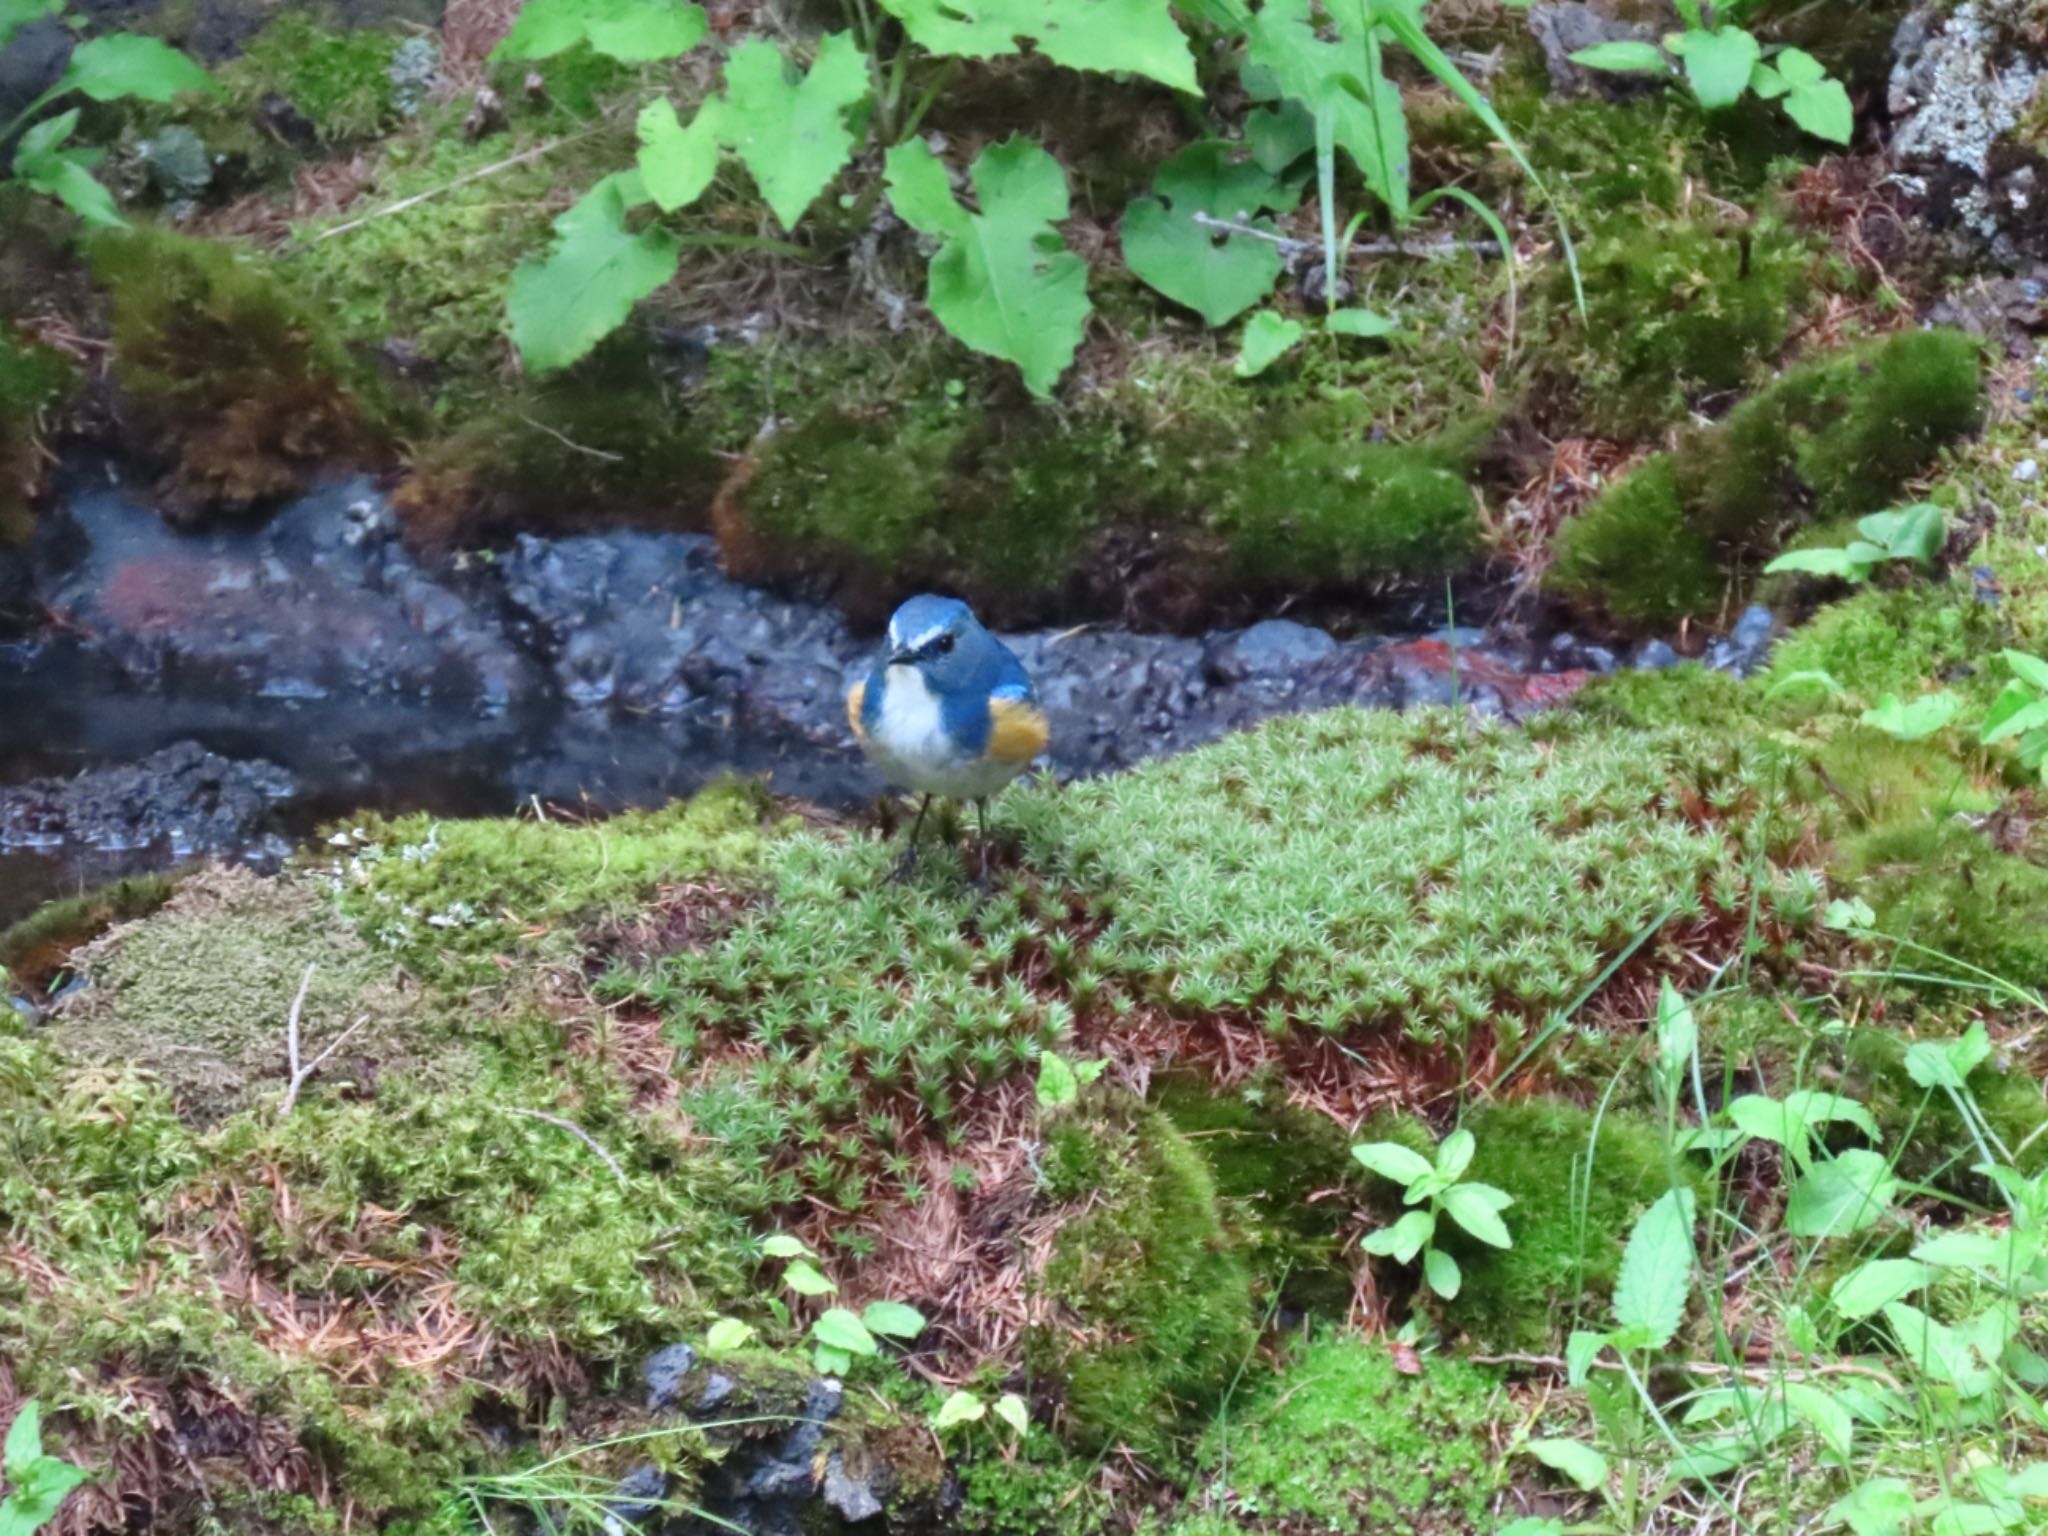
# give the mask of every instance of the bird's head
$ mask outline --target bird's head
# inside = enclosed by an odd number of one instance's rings
[[[981,671],[995,642],[964,603],[950,598],[922,595],[906,600],[894,613],[887,631],[887,665],[915,668],[934,692],[941,693],[966,685]]]

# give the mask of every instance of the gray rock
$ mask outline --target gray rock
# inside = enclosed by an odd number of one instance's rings
[[[1707,667],[1744,677],[1766,658],[1775,634],[1776,619],[1768,608],[1754,605],[1744,611],[1728,634],[1710,644],[1704,659]]]
[[[709,1373],[699,1394],[692,1406],[692,1412],[700,1416],[717,1410],[730,1400],[738,1385],[731,1377],[714,1370]]]
[[[1628,662],[1632,668],[1643,670],[1661,669],[1676,665],[1682,660],[1673,647],[1661,639],[1650,639],[1639,645]]]
[[[441,51],[432,37],[416,35],[404,40],[397,48],[388,67],[393,103],[401,115],[408,117],[417,116],[440,78]]]
[[[132,764],[91,770],[69,778],[42,778],[0,789],[0,849],[43,849],[66,847],[106,851],[161,850],[173,859],[243,853],[273,864],[290,850],[272,831],[277,804],[295,794],[298,785],[285,770],[265,761],[229,761],[189,741],[173,745]]]
[[[668,1474],[652,1463],[642,1463],[629,1470],[615,1486],[606,1506],[606,1530],[617,1532],[628,1526],[637,1527],[659,1512],[668,1496],[670,1480]]]
[[[849,1522],[860,1522],[882,1515],[884,1507],[869,1478],[852,1476],[846,1469],[842,1455],[835,1451],[828,1458],[822,1492],[825,1503]]]
[[[678,1343],[663,1348],[648,1357],[642,1366],[642,1379],[648,1390],[647,1407],[650,1411],[666,1408],[680,1399],[684,1380],[695,1367],[697,1359],[696,1351],[688,1343]]]

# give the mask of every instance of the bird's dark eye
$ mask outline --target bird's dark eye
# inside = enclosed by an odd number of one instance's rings
[[[954,647],[954,638],[951,634],[940,635],[933,643],[933,649],[936,654],[943,655],[949,653]]]

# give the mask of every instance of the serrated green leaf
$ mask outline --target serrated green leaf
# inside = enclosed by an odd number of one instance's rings
[[[1497,1213],[1511,1197],[1487,1185],[1466,1183],[1454,1186],[1443,1193],[1440,1203],[1444,1213],[1474,1238],[1494,1248],[1509,1249],[1512,1245],[1508,1228]]]
[[[1432,1163],[1411,1149],[1396,1143],[1379,1142],[1352,1146],[1351,1153],[1354,1159],[1367,1169],[1405,1188],[1432,1172]]]
[[[493,58],[520,60],[548,58],[586,40],[595,51],[624,62],[649,62],[678,57],[696,47],[710,30],[704,9],[688,0],[526,0],[512,28],[494,51]]]
[[[1309,0],[1265,0],[1247,28],[1246,64],[1261,75],[1275,95],[1291,98],[1305,109],[1311,123],[1325,117],[1333,146],[1344,150],[1374,195],[1387,205],[1397,224],[1406,217],[1409,204],[1410,151],[1401,92],[1392,82],[1371,71],[1356,11],[1339,10],[1340,37],[1333,42],[1325,37]]]
[[[1860,1319],[1873,1315],[1884,1306],[1925,1286],[1932,1278],[1932,1272],[1926,1265],[1911,1259],[1877,1259],[1866,1262],[1842,1277],[1830,1291],[1830,1301],[1839,1314],[1848,1319]]]
[[[673,104],[665,96],[647,103],[636,120],[639,146],[636,163],[650,197],[663,212],[673,212],[696,201],[715,176],[719,159],[724,113],[723,98],[713,97],[705,101],[687,129],[681,124]]]
[[[1940,1323],[1910,1304],[1900,1301],[1887,1304],[1882,1311],[1894,1333],[1901,1354],[1932,1379],[1954,1386],[1964,1398],[1979,1396],[1993,1384],[1993,1375],[1978,1359],[1961,1333]]]
[[[68,65],[55,90],[58,94],[75,90],[97,101],[135,99],[165,104],[181,93],[220,94],[220,89],[204,70],[184,54],[153,37],[136,34],[118,33],[83,41],[73,52]]]
[[[1667,1191],[1640,1217],[1627,1242],[1613,1300],[1614,1314],[1619,1324],[1644,1330],[1652,1347],[1662,1347],[1675,1335],[1683,1320],[1692,1282],[1694,1199],[1691,1189],[1680,1187]]]
[[[925,1329],[927,1321],[922,1313],[907,1304],[890,1300],[879,1300],[869,1304],[862,1312],[861,1319],[869,1331],[879,1336],[908,1341],[917,1338]]]
[[[728,1354],[745,1347],[757,1334],[753,1326],[741,1320],[721,1317],[712,1323],[705,1336],[706,1353],[713,1355]]]
[[[1241,378],[1256,377],[1295,345],[1304,333],[1302,324],[1270,310],[1264,310],[1252,316],[1245,326],[1242,334],[1240,354],[1234,366],[1234,372]]]
[[[2008,1269],[2012,1253],[2009,1232],[1997,1237],[1983,1231],[1951,1230],[1938,1233],[1916,1245],[1912,1251],[1913,1257],[1927,1264],[1953,1268],[1973,1267],[2003,1273]]]
[[[1462,1283],[1462,1273],[1454,1258],[1440,1249],[1432,1248],[1424,1252],[1424,1278],[1432,1292],[1446,1300],[1456,1299]]]
[[[1840,1236],[1864,1229],[1882,1218],[1896,1194],[1898,1185],[1881,1154],[1859,1147],[1817,1164],[1796,1181],[1789,1195],[1784,1221],[1787,1232],[1804,1237]]]
[[[1949,725],[1962,710],[1961,696],[1947,690],[1918,695],[1910,701],[1902,702],[1895,694],[1885,693],[1875,706],[1867,710],[1859,717],[1861,723],[1882,731],[1900,741],[1918,741],[1935,734]]]
[[[1410,1262],[1435,1233],[1435,1218],[1428,1210],[1411,1210],[1390,1226],[1380,1228],[1367,1235],[1360,1243],[1365,1252],[1379,1256],[1388,1256],[1403,1264]]]
[[[1285,267],[1278,246],[1248,235],[1220,233],[1194,222],[1197,214],[1271,231],[1271,220],[1257,217],[1260,210],[1290,207],[1294,200],[1258,165],[1233,161],[1231,145],[1210,141],[1190,146],[1163,163],[1155,177],[1152,194],[1133,200],[1121,223],[1125,261],[1135,275],[1165,296],[1198,312],[1211,327],[1221,326],[1267,296]]]
[[[1809,1383],[1794,1381],[1783,1384],[1785,1399],[1792,1416],[1811,1427],[1837,1459],[1845,1463],[1853,1452],[1854,1421],[1846,1409],[1840,1405],[1828,1391]]]
[[[874,1356],[880,1351],[876,1340],[858,1316],[844,1308],[836,1307],[828,1310],[812,1323],[810,1332],[816,1342],[854,1356]]]
[[[1670,69],[1670,61],[1666,54],[1653,43],[1639,40],[1616,40],[1589,46],[1569,55],[1571,62],[1587,68],[1616,73],[1668,74]]]
[[[32,1398],[23,1403],[10,1425],[0,1455],[0,1471],[4,1471],[10,1481],[43,1456],[40,1426],[41,1409],[40,1400]]]
[[[625,228],[626,200],[618,177],[607,177],[555,221],[556,243],[547,256],[523,261],[513,276],[506,305],[512,338],[529,371],[538,374],[564,367],[580,359],[627,318],[634,304],[674,276],[680,250],[674,235],[657,227],[634,233]]]
[[[1029,1433],[1029,1411],[1023,1399],[1017,1393],[1004,1393],[994,1402],[993,1411],[1002,1419],[1021,1437]]]
[[[1760,47],[1752,35],[1739,27],[1725,26],[1714,30],[1689,31],[1685,36],[1682,65],[1697,102],[1708,111],[1732,106],[1739,100],[1760,57]]]
[[[941,213],[939,202],[953,203],[941,168],[925,143],[913,139],[888,151],[886,173],[892,205],[906,222],[927,233],[944,232],[947,239],[928,269],[928,303],[941,325],[970,348],[1017,364],[1031,392],[1045,398],[1071,362],[1089,312],[1085,264],[1061,244],[1053,224],[1068,213],[1065,174],[1048,153],[1030,141],[1011,139],[984,149],[970,173],[981,209],[977,214]]]
[[[1141,75],[1188,94],[1199,92],[1193,56],[1166,0],[882,0],[884,8],[901,20],[911,39],[931,53],[986,60],[1019,53],[1023,42],[1032,42],[1035,51],[1068,68]]]
[[[964,1389],[955,1389],[932,1415],[929,1421],[933,1429],[940,1432],[958,1425],[980,1421],[988,1411],[985,1403],[979,1395]]]
[[[799,74],[773,44],[752,37],[733,50],[725,68],[725,107],[720,124],[721,135],[745,165],[782,228],[790,231],[848,161],[855,141],[844,120],[847,109],[867,98],[869,87],[868,59],[850,32],[825,34],[809,72]]]
[[[807,1260],[799,1259],[788,1264],[782,1275],[783,1283],[790,1289],[805,1296],[815,1296],[831,1294],[837,1291],[837,1285]]]
[[[1558,1438],[1537,1438],[1527,1442],[1524,1449],[1545,1465],[1562,1473],[1582,1492],[1591,1492],[1605,1485],[1610,1471],[1607,1459],[1596,1449],[1577,1441]]]

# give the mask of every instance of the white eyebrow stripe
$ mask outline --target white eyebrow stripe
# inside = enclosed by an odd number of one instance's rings
[[[917,651],[946,632],[947,625],[941,624],[929,628],[907,643],[897,640],[892,630],[892,644],[896,650]]]

